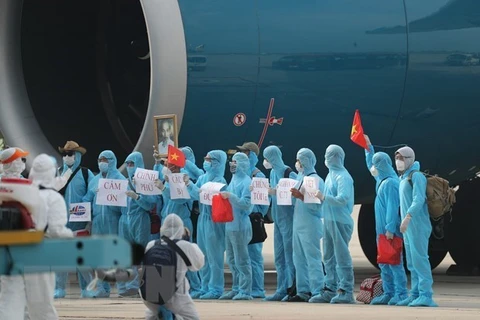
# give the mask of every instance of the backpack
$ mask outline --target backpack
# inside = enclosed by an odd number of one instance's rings
[[[264,222],[265,224],[269,224],[274,223],[274,221],[271,212],[271,207],[272,203],[271,202],[267,213],[264,218]],[[290,174],[293,170],[289,167],[287,165],[287,168],[285,169],[283,178],[289,178]]]
[[[142,282],[140,288],[140,292],[143,300],[158,305],[163,305],[168,302],[178,289],[176,285],[177,259],[177,252],[189,268],[191,262],[182,250],[176,243],[180,240],[170,240],[167,236],[162,236],[160,240],[155,241],[154,246],[147,251],[144,256],[142,262],[143,269],[142,272]],[[161,244],[162,239],[167,244]]]
[[[426,196],[429,214],[432,219],[436,221],[442,217],[447,213],[452,212],[453,205],[456,201],[455,190],[449,186],[449,181],[446,180],[438,176],[431,176],[422,172],[420,172],[426,176],[427,180]],[[421,171],[412,171],[409,175],[407,179],[412,187],[413,188],[412,176],[415,172],[419,172]]]
[[[360,291],[356,298],[357,301],[362,302],[366,304],[370,304],[373,299],[383,294],[383,283],[380,275],[377,275],[363,280],[360,286]]]

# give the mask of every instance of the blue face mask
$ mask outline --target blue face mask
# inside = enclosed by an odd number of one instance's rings
[[[127,167],[127,172],[129,177],[133,177],[135,173],[136,168],[134,167]]]
[[[101,163],[98,163],[98,167],[101,173],[107,173],[108,171],[108,167],[109,169],[108,163],[103,162],[99,162]]]
[[[203,167],[206,172],[210,172],[212,168],[212,163],[208,161],[204,161],[203,166]]]

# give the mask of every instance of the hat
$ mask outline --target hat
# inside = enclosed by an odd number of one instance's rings
[[[258,157],[259,153],[259,148],[257,144],[253,142],[246,142],[241,146],[237,146],[237,148],[241,151],[253,151]]]
[[[4,150],[0,153],[0,161],[2,164],[6,164],[10,163],[19,158],[27,157],[26,156],[30,153],[19,148],[9,148]]]
[[[59,149],[60,153],[64,153],[66,151],[77,151],[81,153],[83,156],[86,152],[86,149],[80,146],[79,145],[77,142],[73,141],[67,141],[64,147],[58,147],[58,151]]]

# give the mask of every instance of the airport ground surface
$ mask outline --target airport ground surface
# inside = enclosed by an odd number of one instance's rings
[[[358,303],[354,305],[340,305],[296,303],[265,302],[258,299],[251,301],[210,301],[195,300],[201,319],[223,320],[228,319],[273,319],[277,320],[304,319],[353,319],[357,320],[366,319],[456,319],[480,319],[480,277],[465,277],[449,276],[445,274],[447,269],[453,262],[448,255],[441,265],[434,270],[434,284],[435,300],[439,304],[439,308],[417,308],[382,306],[371,306]],[[56,300],[56,305],[60,318],[64,320],[131,319],[144,319],[144,306],[140,299],[132,299],[118,298],[115,292],[107,299],[80,299],[78,285],[72,283],[68,289],[69,293],[65,299]],[[365,258],[359,244],[356,233],[350,245],[354,263],[356,284],[355,293],[359,291],[360,282],[367,277],[379,273]],[[269,294],[275,290],[276,276],[273,265],[273,231],[270,224],[267,230],[269,238],[264,247],[264,255],[266,264],[265,287]],[[231,279],[227,268],[226,285],[229,287]],[[358,206],[354,212],[355,218],[358,213]]]

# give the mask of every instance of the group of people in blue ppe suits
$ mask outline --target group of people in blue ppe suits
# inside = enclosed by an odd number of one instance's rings
[[[266,177],[257,167],[261,151],[254,142],[245,142],[227,165],[227,154],[221,150],[208,151],[201,169],[196,165],[193,151],[189,146],[181,149],[187,159],[183,168],[163,162],[158,152],[154,152],[155,164],[154,169],[160,174],[155,186],[163,191],[161,195],[149,196],[136,193],[134,175],[137,168],[145,168],[142,153],[132,152],[125,160],[127,178],[117,169],[117,159],[113,151],[105,150],[98,155],[98,173],[95,177],[90,170],[81,167],[81,159],[87,150],[70,140],[60,151],[64,157],[60,173],[65,175],[62,189],[66,204],[85,202],[92,202],[92,223],[69,222],[67,226],[74,232],[90,228],[92,235],[114,234],[144,246],[160,235],[152,234],[150,217],[154,212],[163,222],[169,214],[174,213],[180,217],[185,227],[193,232],[192,213],[194,202],[198,203],[202,187],[209,182],[218,182],[226,185],[219,193],[232,204],[234,220],[226,223],[212,222],[212,206],[199,203],[198,223],[196,227],[197,242],[205,257],[205,266],[197,272],[187,271],[190,287],[190,296],[195,299],[248,300],[261,297],[266,301],[306,302],[315,303],[354,303],[354,277],[352,259],[348,248],[353,232],[354,181],[344,165],[345,153],[339,145],[330,145],[326,150],[323,161],[329,172],[324,181],[316,172],[317,159],[312,150],[302,147],[296,154],[295,171],[286,165],[279,147],[269,146],[263,150],[263,167],[269,171],[269,185],[270,208],[274,225],[274,251],[277,274],[277,289],[272,295],[265,296],[262,243],[249,244],[253,237],[250,215],[267,215],[269,206],[253,205],[251,199],[252,179]],[[366,152],[367,167],[376,181],[375,215],[377,236],[384,234],[389,239],[403,236],[407,257],[407,265],[412,275],[411,292],[407,293],[407,279],[402,265],[380,265],[383,284],[383,295],[374,299],[371,304],[421,306],[437,306],[432,298],[432,278],[428,257],[428,241],[431,229],[425,197],[426,179],[419,171],[420,167],[411,148],[405,146],[395,153],[395,164],[400,177],[396,174],[389,156],[381,152],[376,153],[366,136],[369,148]],[[101,178],[128,180],[127,207],[96,205],[98,183]],[[168,175],[172,173],[182,173],[191,199],[170,199]],[[83,272],[78,274],[82,297],[109,297],[111,289],[108,283],[101,281],[94,292],[85,289],[93,276]],[[277,184],[283,177],[298,181],[292,189],[292,205],[278,205],[276,197]],[[116,283],[120,297],[136,296],[140,285],[138,276],[129,283]],[[305,203],[305,177],[314,178],[316,203]],[[66,274],[56,273],[55,298],[65,297]],[[232,273],[233,283],[231,290],[224,290],[224,253]],[[224,172],[228,166],[232,175],[231,181],[227,183]],[[164,319],[172,318],[172,314],[163,308]],[[289,292],[293,287],[295,294]]]
[[[427,180],[423,174],[419,172],[420,168],[419,162],[415,160],[415,152],[409,147],[402,147],[395,152],[395,166],[399,175],[395,173],[390,156],[383,152],[375,152],[368,136],[364,135],[369,149],[365,151],[367,167],[376,181],[375,216],[377,238],[383,234],[388,240],[397,237],[403,238],[407,262],[407,267],[411,274],[411,289],[409,295],[407,289],[407,278],[405,273],[402,254],[399,265],[379,264],[383,286],[383,294],[373,299],[371,304],[378,305],[390,305],[420,307],[436,307],[437,305],[433,299],[433,280],[428,255],[428,247],[429,239],[432,229],[426,199]]]

